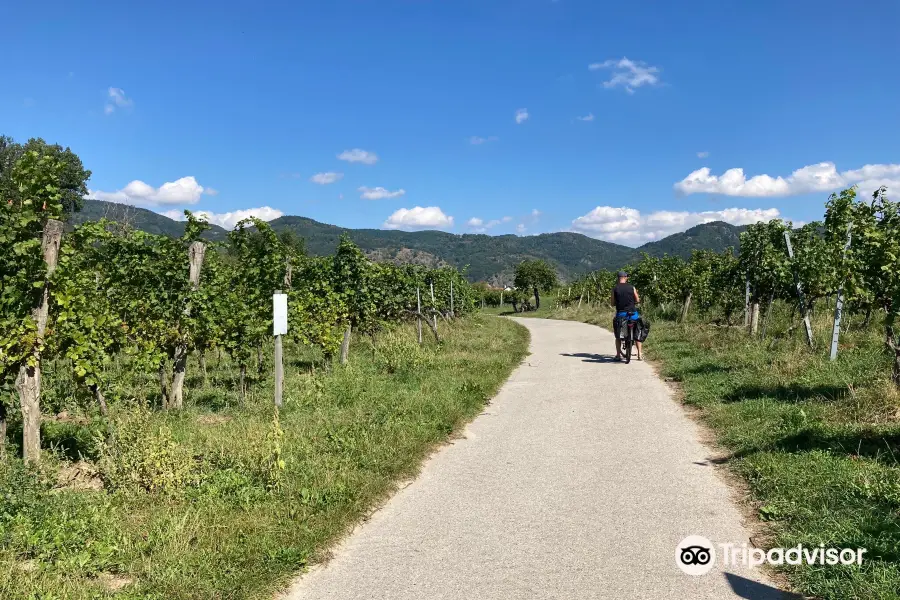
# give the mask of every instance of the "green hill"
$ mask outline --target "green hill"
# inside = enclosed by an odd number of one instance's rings
[[[567,232],[549,233],[531,236],[470,234],[454,234],[438,231],[409,232],[373,229],[348,229],[297,216],[284,216],[269,222],[275,231],[290,230],[304,239],[308,252],[317,255],[333,254],[342,233],[347,233],[356,244],[375,260],[433,265],[448,264],[458,267],[469,266],[469,278],[474,281],[487,281],[493,284],[511,284],[515,266],[526,258],[545,259],[555,266],[562,279],[566,280],[597,269],[617,269],[640,257],[642,251],[658,257],[667,253],[688,258],[693,249],[709,248],[719,250],[738,245],[739,234],[744,228],[718,222],[700,225],[636,249],[595,239],[576,233]],[[87,199],[83,210],[71,217],[74,224],[104,217],[121,222],[127,221],[136,228],[153,233],[180,237],[184,230],[183,223],[146,209]],[[213,225],[207,237],[213,240],[223,240],[228,233],[223,228]]]
[[[746,226],[736,226],[720,221],[716,221],[695,226],[683,232],[674,234],[655,242],[650,242],[638,248],[638,252],[646,252],[652,256],[661,256],[665,254],[681,256],[682,258],[689,259],[693,250],[708,249],[720,252],[730,247],[734,247],[735,251],[739,250],[740,234],[746,230]]]
[[[179,237],[184,233],[185,223],[170,218],[147,209],[121,204],[95,200],[85,200],[82,210],[70,216],[69,221],[73,226],[88,221],[95,221],[105,218],[121,223],[127,223],[135,228],[149,233],[165,235],[173,237]],[[211,225],[211,230],[205,235],[209,240],[225,240],[226,230],[216,225]]]
[[[369,229],[346,229],[321,223],[304,217],[285,216],[269,222],[275,230],[289,229],[305,239],[308,251],[313,254],[328,254],[333,252],[342,233],[347,232],[353,241],[366,252],[381,251],[392,255],[404,249],[427,253],[446,263],[459,267],[469,265],[470,279],[487,281],[498,284],[511,282],[514,267],[525,258],[542,258],[552,263],[564,279],[601,268],[619,268],[637,255],[634,249],[590,238],[580,234],[564,232],[532,236],[468,234],[452,234],[439,231],[410,232]]]

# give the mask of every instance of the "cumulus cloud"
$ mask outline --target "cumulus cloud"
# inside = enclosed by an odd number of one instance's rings
[[[591,113],[587,114],[589,115],[584,116],[580,116],[576,117],[577,120],[586,122],[590,122],[595,120],[595,116]]]
[[[612,74],[611,78],[603,83],[604,87],[609,88],[622,87],[631,95],[637,88],[647,85],[653,86],[659,84],[659,75],[660,69],[640,61],[633,61],[624,57],[618,60],[607,60],[601,63],[593,63],[588,66],[589,70],[595,71],[602,70],[611,70]]]
[[[838,172],[833,162],[823,162],[798,169],[786,177],[772,177],[766,174],[754,176],[748,179],[741,168],[731,168],[720,176],[712,175],[710,169],[706,167],[696,170],[673,186],[677,192],[683,195],[699,193],[711,193],[729,196],[752,197],[763,197],[786,196],[818,192],[830,192],[858,184],[861,194],[868,194],[883,185],[896,189],[900,187],[900,164],[874,164],[866,165],[859,169]]]
[[[204,189],[203,193],[210,196],[216,196],[220,193],[219,192],[218,190],[213,188],[208,187]]]
[[[404,195],[406,193],[404,189],[399,189],[395,191],[391,191],[383,187],[370,188],[365,186],[363,186],[357,189],[361,194],[361,199],[372,200],[376,200],[399,197]]]
[[[479,136],[473,136],[469,138],[470,144],[475,145],[480,145],[485,143],[498,141],[499,138],[496,136],[490,136],[486,138]]]
[[[108,101],[104,108],[104,113],[108,115],[113,113],[118,108],[127,108],[133,106],[133,101],[127,97],[123,89],[114,87],[108,87]]]
[[[516,227],[516,231],[519,235],[524,234],[527,230],[527,226],[523,223],[519,223]]]
[[[445,214],[439,207],[421,207],[417,206],[410,209],[402,208],[393,213],[383,224],[383,228],[388,229],[418,230],[423,229],[448,229],[453,227],[454,218]]]
[[[134,180],[118,191],[112,192],[96,191],[90,190],[86,198],[119,203],[154,206],[165,205],[173,205],[196,204],[204,192],[211,193],[202,187],[193,176],[187,176],[172,182],[168,182],[156,188],[140,180]],[[214,189],[210,195],[214,195],[217,193]]]
[[[589,236],[613,242],[636,246],[646,242],[657,240],[700,224],[716,221],[723,221],[736,225],[745,225],[780,217],[780,212],[777,208],[763,209],[754,209],[732,208],[714,211],[693,212],[681,211],[656,211],[644,216],[639,210],[626,207],[598,206],[587,214],[573,220],[571,229]]]
[[[264,221],[270,221],[283,216],[283,212],[265,205],[264,207],[253,208],[221,213],[215,213],[208,211],[195,211],[194,215],[199,218],[206,220],[208,223],[218,225],[226,229],[231,230],[242,220],[253,217],[258,218]],[[171,210],[160,213],[175,220],[181,221],[185,220],[183,211],[177,210]]]
[[[709,157],[710,153],[707,151],[702,151],[697,153],[697,157],[701,159],[705,159],[705,158]]]
[[[517,124],[521,124],[528,120],[530,116],[526,108],[521,108],[516,111],[515,116],[515,121]]]
[[[338,159],[352,163],[360,163],[368,165],[373,165],[378,161],[378,157],[375,153],[356,148],[351,150],[346,150],[336,156]]]
[[[500,219],[493,219],[486,222],[481,218],[477,217],[472,217],[465,223],[471,230],[477,233],[484,233],[493,228],[501,224],[506,223],[513,219],[509,216],[505,216]]]
[[[338,181],[343,178],[343,173],[335,172],[324,172],[313,175],[310,179],[311,182],[321,185],[326,185],[334,183]]]

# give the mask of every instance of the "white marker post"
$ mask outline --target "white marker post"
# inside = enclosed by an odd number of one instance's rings
[[[288,322],[287,295],[282,293],[279,289],[273,296],[273,333],[275,337],[274,364],[275,362],[275,389],[274,400],[275,406],[280,407],[282,406],[284,376],[283,365],[283,347],[282,336],[287,334],[288,330]]]

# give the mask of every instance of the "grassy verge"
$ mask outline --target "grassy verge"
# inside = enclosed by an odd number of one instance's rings
[[[324,550],[392,492],[398,481],[414,474],[427,454],[462,424],[478,414],[527,351],[527,330],[507,320],[477,316],[456,322],[439,347],[430,340],[423,349],[416,345],[411,327],[354,342],[350,364],[327,373],[309,369],[308,359],[289,347],[285,405],[277,416],[271,405],[272,379],[259,381],[245,402],[223,387],[234,375],[228,364],[211,367],[212,386],[194,388],[185,410],[172,415],[114,403],[110,423],[73,412],[47,423],[44,436],[58,444],[58,455],[85,455],[101,477],[81,473],[81,480],[106,482],[104,491],[55,490],[61,462],[50,460],[40,473],[30,472],[13,460],[0,465],[0,599],[152,598],[162,600],[206,598],[263,598],[287,583],[298,570],[320,558]],[[152,389],[152,380],[127,382],[130,395],[139,399]]]
[[[657,360],[663,375],[681,383],[685,402],[699,408],[703,419],[731,453],[727,466],[747,481],[758,517],[767,523],[769,547],[819,546],[869,549],[862,566],[787,566],[784,572],[798,593],[833,600],[850,599],[883,600],[900,598],[900,397],[888,380],[890,368],[877,326],[843,335],[839,360],[829,363],[826,344],[830,339],[830,323],[826,314],[814,322],[817,350],[808,351],[798,329],[787,336],[787,308],[782,322],[774,318],[767,341],[751,340],[742,329],[690,323],[682,325],[654,319],[646,350],[649,358]],[[611,311],[586,308],[556,311],[553,317],[591,322],[608,328]],[[785,335],[772,349],[771,340]]]

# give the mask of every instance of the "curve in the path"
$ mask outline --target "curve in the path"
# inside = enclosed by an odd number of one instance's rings
[[[748,543],[748,536],[729,489],[708,464],[709,450],[698,441],[698,431],[647,363],[611,363],[612,334],[583,323],[537,319],[520,319],[531,332],[531,352],[485,411],[465,429],[463,437],[440,450],[426,463],[419,478],[397,494],[337,548],[333,560],[300,578],[286,596],[292,600],[554,599],[773,599],[781,597],[757,569],[718,567],[698,578],[683,574],[675,564],[675,546],[688,535],[701,535],[717,543]]]

